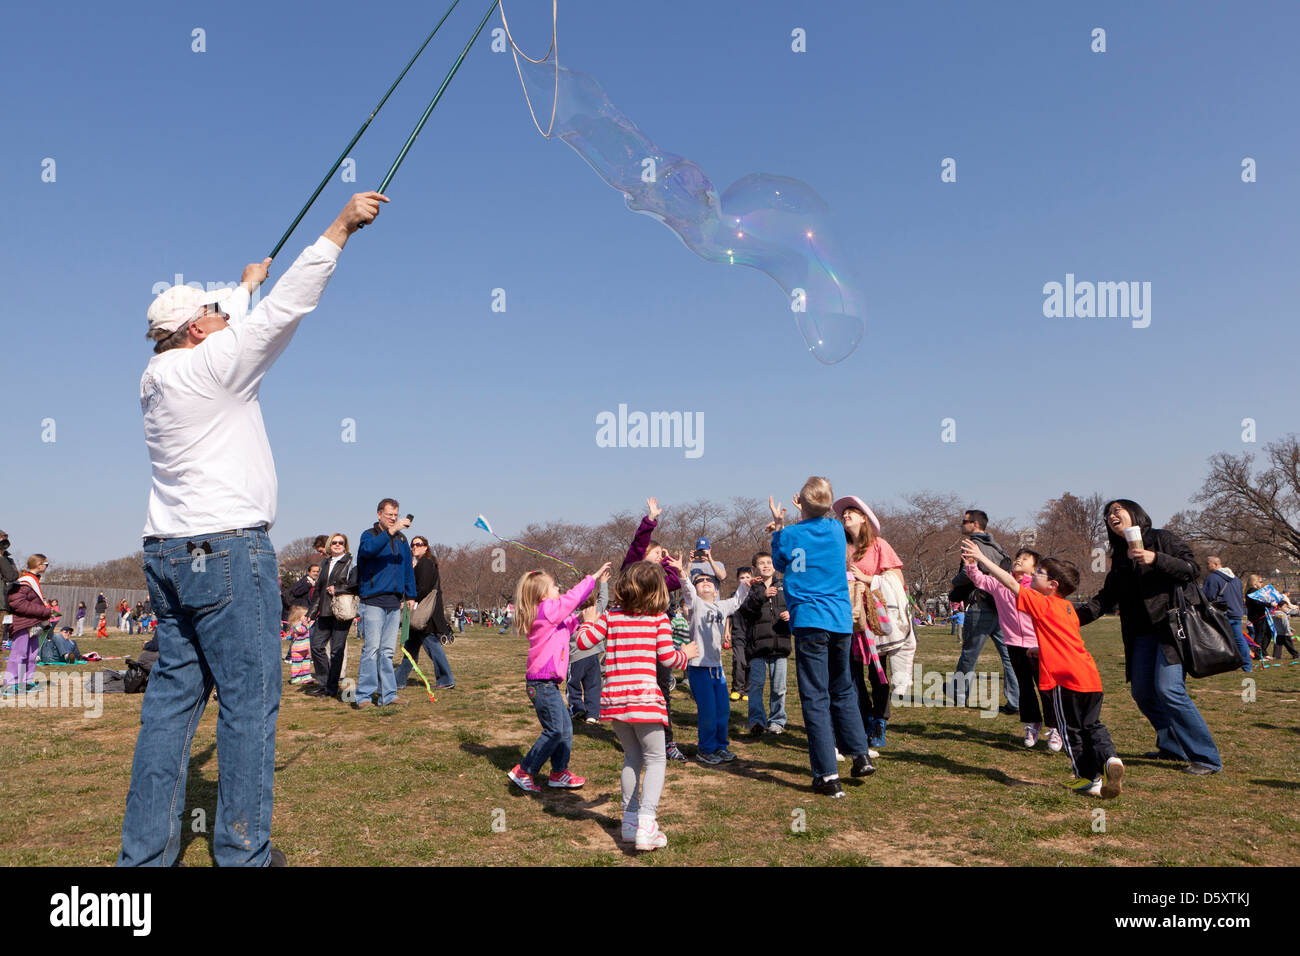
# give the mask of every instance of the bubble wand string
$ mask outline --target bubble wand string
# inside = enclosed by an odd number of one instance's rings
[[[430,701],[436,703],[436,699],[427,679],[420,670],[414,659],[407,650],[403,646],[403,654],[410,663],[416,675],[420,678],[424,685]]]
[[[479,514],[474,526],[481,528],[498,540],[515,546],[527,552],[548,558],[568,568],[581,578],[582,574],[577,567],[553,554],[534,548],[514,539],[503,538],[495,533],[484,516]]]
[[[283,235],[268,257],[274,259],[350,152],[362,136],[372,121],[460,1],[454,0],[404,68],[341,153]]]

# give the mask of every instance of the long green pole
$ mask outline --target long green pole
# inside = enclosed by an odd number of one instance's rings
[[[405,158],[432,112],[440,100],[445,90],[460,67],[469,50],[477,39],[499,1],[492,0],[477,29],[458,57],[392,165],[377,191],[383,194]]]
[[[359,140],[375,117],[460,1],[452,0],[451,4],[420,47],[411,58],[393,83],[344,149],[273,249],[268,258],[274,259],[350,152]]]

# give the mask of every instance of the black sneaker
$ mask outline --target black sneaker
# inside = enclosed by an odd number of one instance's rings
[[[844,798],[845,794],[837,778],[829,780],[815,780],[812,789],[815,794],[824,795],[835,799]]]
[[[287,867],[287,858],[283,851],[273,846],[270,850],[268,866],[275,867]]]
[[[765,729],[764,725],[756,723],[749,728],[750,735],[755,738],[761,737]]]
[[[876,769],[869,754],[864,754],[854,757],[851,770],[851,776],[856,778],[861,777],[868,776],[874,773]]]
[[[999,709],[999,713],[1004,715],[1019,716],[1019,707],[1013,707],[1008,704],[1004,704]]]

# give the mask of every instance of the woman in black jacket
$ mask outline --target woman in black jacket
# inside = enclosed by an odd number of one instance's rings
[[[326,556],[321,560],[321,568],[317,581],[315,605],[308,612],[315,622],[311,637],[314,683],[306,692],[314,696],[335,697],[339,692],[339,684],[346,665],[346,639],[353,620],[339,620],[333,614],[333,600],[336,595],[357,595],[357,570],[349,549],[347,536],[341,532],[329,537]]]
[[[442,645],[444,636],[450,635],[451,629],[444,610],[437,561],[431,552],[426,538],[417,535],[411,540],[417,596],[417,601],[422,601],[430,594],[437,591],[431,616],[423,629],[410,628],[410,635],[404,646],[409,659],[405,656],[395,672],[396,688],[404,688],[413,669],[412,661],[418,660],[421,646],[433,661],[435,672],[435,687],[449,689],[455,686],[455,680]]]
[[[1190,606],[1203,600],[1196,582],[1200,571],[1192,551],[1181,538],[1169,531],[1152,528],[1149,516],[1137,503],[1125,498],[1108,502],[1103,511],[1111,550],[1111,566],[1101,590],[1091,601],[1076,608],[1082,626],[1118,608],[1125,651],[1125,671],[1135,703],[1156,730],[1158,750],[1147,757],[1188,761],[1187,772],[1200,775],[1221,771],[1222,760],[1207,725],[1186,690],[1182,660],[1171,629],[1170,608],[1176,605],[1176,591],[1181,588]],[[1141,547],[1129,546],[1124,530],[1133,526],[1141,530]]]

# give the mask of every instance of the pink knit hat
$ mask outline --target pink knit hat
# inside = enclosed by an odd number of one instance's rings
[[[850,507],[863,512],[873,527],[876,534],[880,534],[880,524],[879,520],[870,507],[860,498],[856,496],[845,496],[835,501],[831,508],[842,521],[844,511]]]

